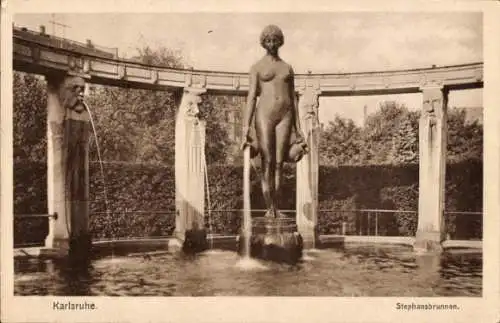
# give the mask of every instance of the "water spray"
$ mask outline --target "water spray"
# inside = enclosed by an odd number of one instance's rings
[[[211,235],[212,235],[210,239],[209,238],[210,244],[210,250],[214,249],[213,248],[213,236],[211,211],[210,188],[209,190],[209,187],[208,174],[207,159],[205,153],[203,157],[204,165],[205,181],[206,185],[207,199],[208,209],[209,229]]]
[[[251,224],[251,218],[250,191],[251,187],[250,186],[250,146],[247,145],[244,149],[244,163],[243,180],[244,178],[243,192],[244,196],[243,197],[243,216],[244,224],[243,222],[244,244],[244,250],[243,254],[245,258],[250,258],[250,246]]]
[[[107,196],[106,184],[103,166],[99,143],[94,121],[91,111],[87,103],[82,100],[83,101],[81,101],[89,115],[96,145],[99,162],[101,174],[103,182],[103,190],[105,205],[108,222],[109,224],[110,222],[110,213]]]
[[[251,227],[251,209],[250,196],[251,192],[250,177],[251,165],[250,150],[250,146],[247,145],[244,149],[244,159],[243,182],[244,180],[243,189],[243,201],[244,199],[243,208],[243,244],[244,242],[243,256],[236,265],[236,267],[242,270],[266,270],[267,267],[256,260],[250,257],[250,249]]]

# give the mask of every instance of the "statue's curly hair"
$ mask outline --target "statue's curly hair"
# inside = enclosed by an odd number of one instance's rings
[[[280,41],[280,48],[284,43],[284,35],[282,31],[278,26],[274,25],[269,25],[265,27],[261,33],[260,38],[260,43],[263,48],[264,46],[264,42],[268,37],[273,36],[277,36]]]

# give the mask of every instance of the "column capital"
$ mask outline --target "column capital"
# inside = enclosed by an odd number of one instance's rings
[[[89,59],[87,58],[77,57],[73,56],[69,56],[68,59],[68,66],[69,68],[67,72],[68,76],[72,76],[79,77],[86,79],[90,79],[91,77],[89,73],[91,68],[91,63]],[[125,74],[125,69],[124,72]]]
[[[309,73],[306,77],[302,77],[296,80],[296,88],[299,93],[302,93],[311,89],[315,90],[316,91],[321,91],[320,80],[319,78],[310,74],[310,70]]]
[[[183,88],[183,92],[184,94],[188,94],[196,96],[199,96],[206,93],[207,91],[207,89],[202,87],[191,86],[187,86]]]
[[[297,94],[301,97],[309,95],[315,96],[319,96],[322,92],[318,85],[317,87],[310,85],[308,86],[303,86],[297,89]]]
[[[185,85],[186,87],[197,88],[206,88],[207,82],[206,75],[204,74],[193,74],[192,68],[191,70],[186,73],[185,76]]]
[[[423,92],[429,90],[435,90],[437,89],[443,91],[444,89],[444,84],[442,80],[436,79],[431,79],[430,81],[424,73],[420,81],[419,88],[421,92]]]
[[[238,76],[233,76],[232,80],[233,88],[237,90],[239,89],[241,85],[240,82],[240,77]]]

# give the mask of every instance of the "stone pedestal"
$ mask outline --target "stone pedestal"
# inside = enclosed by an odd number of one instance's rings
[[[442,250],[441,243],[445,239],[444,220],[445,190],[446,153],[447,145],[447,93],[439,86],[428,87],[422,88],[423,98],[423,109],[419,126],[419,193],[418,224],[414,249],[419,252],[439,252]]]
[[[58,217],[49,219],[49,233],[45,241],[45,247],[58,249],[61,254],[77,255],[78,258],[86,258],[91,249],[91,238],[89,232],[89,142],[91,131],[90,116],[83,105],[72,106],[71,102],[76,94],[75,87],[83,88],[84,82],[82,78],[69,76],[64,78],[48,79],[48,94],[47,103],[48,107],[47,128],[48,150],[48,174],[47,178],[48,198],[48,213],[52,214],[57,213]]]
[[[294,219],[282,217],[278,218],[259,217],[252,219],[252,231],[250,239],[250,257],[292,264],[296,263],[302,258],[303,242],[302,238],[297,230],[297,226]],[[239,253],[243,255],[244,249],[244,245],[245,237],[243,232],[239,238]]]
[[[202,251],[208,248],[207,235],[205,228],[204,213],[205,191],[205,121],[201,119],[198,106],[201,101],[200,95],[204,93],[205,89],[193,88],[185,88],[177,116],[175,134],[175,172],[176,194],[176,224],[174,235],[185,252],[195,252]]]

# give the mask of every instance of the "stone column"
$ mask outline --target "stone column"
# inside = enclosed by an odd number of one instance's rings
[[[46,247],[56,249],[63,253],[73,250],[79,253],[83,250],[90,251],[89,220],[89,141],[91,130],[89,114],[83,105],[77,101],[78,92],[82,91],[85,84],[81,77],[69,76],[65,77],[48,77],[47,100],[47,128],[48,154],[47,167],[48,210],[50,214],[57,213],[58,217],[49,219],[49,233],[45,242]]]
[[[175,174],[176,196],[176,225],[174,236],[182,245],[183,249],[187,251],[200,251],[207,247],[206,233],[204,225],[205,177],[205,121],[200,118],[199,104],[201,100],[201,95],[207,90],[200,88],[185,88],[176,119],[175,140]]]
[[[318,117],[319,99],[320,91],[311,87],[307,87],[299,92],[299,96],[298,105],[300,124],[309,148],[309,153],[304,156],[297,164],[296,177],[296,219],[298,230],[302,237],[304,244],[304,248],[315,248],[318,240],[317,227],[318,197],[318,173],[319,169],[318,154],[320,130],[320,125]]]
[[[414,249],[418,251],[440,251],[442,242],[445,236],[444,227],[445,183],[446,154],[447,146],[447,92],[440,86],[422,88],[423,98],[423,109],[419,126],[419,191],[418,224]]]

